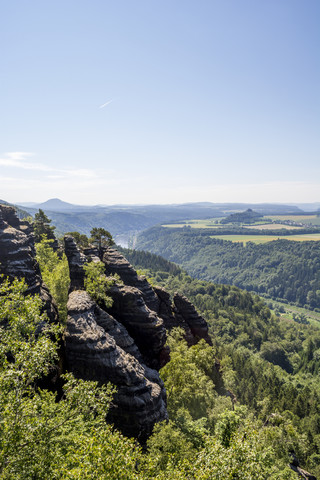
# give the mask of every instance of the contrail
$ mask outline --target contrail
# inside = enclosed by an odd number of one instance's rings
[[[98,107],[101,109],[108,105],[109,104],[115,100],[113,99],[105,103]]]

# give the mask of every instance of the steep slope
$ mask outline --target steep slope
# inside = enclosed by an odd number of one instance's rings
[[[13,207],[5,205],[0,205],[0,273],[12,279],[16,277],[25,279],[28,288],[27,293],[39,295],[43,303],[46,312],[50,321],[54,322],[58,322],[58,314],[56,306],[46,286],[42,280],[38,264],[35,259],[35,255],[34,238],[32,228],[27,221],[19,220]]]
[[[301,306],[308,305],[313,308],[320,308],[320,293],[319,289],[320,275],[320,241],[309,241],[299,242],[283,239],[260,244],[249,242],[245,245],[217,238],[210,238],[210,234],[189,229],[174,229],[155,227],[144,232],[139,236],[136,248],[158,254],[169,260],[178,264],[194,277],[217,283],[231,284],[247,290],[269,295],[272,297],[294,302]]]

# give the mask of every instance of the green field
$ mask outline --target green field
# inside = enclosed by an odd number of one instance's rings
[[[273,310],[277,310],[281,309],[285,311],[280,313],[280,317],[284,319],[294,321],[293,315],[304,315],[308,321],[316,327],[320,328],[320,312],[318,312],[300,307],[282,302],[268,299],[262,296],[262,297],[268,305],[271,302]]]
[[[309,225],[320,226],[320,216],[314,215],[275,215],[271,216],[267,215],[253,224],[243,224],[246,228],[273,229],[296,229],[300,227],[283,224],[272,223],[266,221],[291,221],[302,224]],[[217,218],[201,219],[197,219],[182,221],[178,223],[166,224],[161,225],[167,228],[182,228],[188,226],[192,228],[212,228],[214,229],[224,227],[228,226],[220,224],[221,217],[215,217]]]
[[[267,219],[281,221],[287,221],[285,220],[293,221],[299,223],[317,225],[315,226],[320,226],[320,216],[314,215],[277,215],[273,216],[266,216],[263,218]]]
[[[270,235],[213,235],[209,237],[212,238],[231,241],[232,242],[241,242],[245,244],[249,242],[252,242],[257,244],[264,243],[280,239],[281,240],[285,239],[293,241],[320,241],[320,232],[315,234],[287,235],[282,236]]]
[[[216,218],[212,218],[210,219],[199,219],[184,221],[180,223],[170,224],[163,224],[162,227],[171,228],[182,228],[188,226],[192,228],[220,228],[223,226],[218,223],[221,218],[220,219]]]

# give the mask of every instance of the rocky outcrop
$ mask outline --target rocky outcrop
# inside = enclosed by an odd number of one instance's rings
[[[79,250],[73,237],[67,234],[64,238],[65,249],[65,253],[67,257],[69,266],[70,284],[70,291],[75,290],[84,290],[84,278],[85,276],[83,267],[86,261],[86,256]]]
[[[175,307],[177,316],[180,316],[185,324],[187,324],[191,332],[195,343],[200,339],[204,339],[209,345],[213,345],[208,334],[208,327],[207,323],[197,312],[193,304],[184,296],[176,292],[173,299]]]
[[[101,385],[111,381],[118,388],[113,400],[114,406],[110,411],[110,418],[115,425],[121,429],[125,435],[138,437],[143,442],[151,432],[154,424],[167,418],[165,389],[157,371],[147,368],[141,361],[141,356],[133,341],[122,326],[97,306],[85,291],[74,291],[69,295],[68,308],[68,317],[65,335],[65,342],[67,365],[69,370],[79,377],[90,380],[97,380]]]
[[[102,256],[106,269],[106,276],[117,274],[121,280],[108,290],[108,294],[113,300],[113,305],[108,310],[114,319],[124,326],[134,340],[142,355],[146,364],[150,367],[159,369],[162,364],[161,358],[163,358],[162,352],[166,341],[166,331],[162,320],[150,306],[159,308],[159,299],[146,280],[138,276],[132,267],[122,255],[112,248],[106,248]],[[91,248],[86,249],[81,253],[72,237],[65,236],[65,251],[68,258],[71,282],[71,290],[78,289],[83,289],[84,275],[83,266],[86,261],[99,261],[97,249]]]
[[[291,460],[289,465],[292,470],[296,473],[298,474],[299,478],[301,478],[307,480],[317,480],[317,478],[313,475],[300,467],[300,463],[298,459],[293,451],[290,452]]]
[[[108,310],[117,320],[125,326],[129,333],[134,339],[145,360],[148,365],[158,369],[160,366],[160,356],[166,342],[166,331],[162,319],[153,311],[146,306],[142,293],[137,288],[125,285],[116,284],[110,288],[108,293],[113,300],[113,304]]]
[[[172,305],[169,293],[160,287],[152,287],[144,277],[139,276],[131,265],[116,249],[107,248],[103,256],[103,260],[106,266],[106,274],[110,275],[117,274],[126,286],[131,286],[138,290],[137,295],[142,296],[147,307],[163,320],[166,331],[176,327],[182,327],[185,331],[185,337],[189,345],[195,344],[201,337],[211,344],[206,321],[197,313],[193,305],[183,295],[175,294]],[[136,322],[129,318],[134,316],[138,319],[141,314],[140,307],[136,311],[131,302],[129,302],[131,313],[120,319],[126,326],[131,334],[135,337],[135,333],[140,322],[144,323],[142,318]],[[110,291],[115,300],[112,312],[117,319],[119,314],[127,311],[123,304],[119,298],[128,296],[129,293],[122,292],[123,295],[118,291]],[[145,339],[144,337],[141,348],[145,348]],[[162,347],[158,352],[163,352]],[[138,297],[136,303],[139,305]]]
[[[159,299],[146,279],[138,274],[124,256],[119,253],[116,249],[108,248],[103,255],[103,261],[106,267],[106,274],[111,275],[118,274],[125,285],[137,288],[142,296],[146,305],[153,311],[157,312],[159,308]]]
[[[178,325],[183,326],[190,337],[190,344],[194,343],[196,337],[206,337],[207,333],[203,319],[197,315],[191,304],[186,299],[177,297],[172,305],[169,295],[162,289],[154,290],[144,278],[139,276],[127,260],[114,249],[109,248],[98,252],[96,248],[91,247],[80,252],[71,236],[65,236],[65,252],[68,258],[70,274],[70,292],[68,304],[68,315],[63,346],[60,350],[61,360],[60,364],[80,378],[97,381],[101,384],[112,382],[117,388],[110,412],[110,419],[124,434],[137,437],[143,442],[151,432],[154,424],[167,418],[165,389],[157,371],[168,359],[168,351],[165,346],[166,338],[166,325],[168,329]],[[11,278],[19,277],[25,279],[30,294],[39,294],[51,322],[59,322],[56,306],[42,279],[35,255],[34,237],[30,223],[18,220],[12,207],[0,206],[0,272]],[[118,275],[120,279],[111,286],[107,293],[113,300],[113,306],[107,309],[96,304],[84,289],[84,264],[89,261],[96,262],[103,259],[107,276]],[[55,374],[59,373],[56,367]],[[59,379],[54,385],[58,385]]]
[[[32,294],[39,294],[43,304],[43,310],[47,313],[48,317],[51,322],[58,322],[58,314],[56,306],[46,286],[42,280],[39,267],[35,257],[35,251],[33,231],[31,225],[26,221],[19,220],[15,213],[15,208],[4,205],[0,205],[0,273],[10,278],[24,278],[27,286],[27,293]]]
[[[150,432],[154,423],[167,418],[165,403],[165,390],[157,372],[169,359],[169,350],[165,347],[166,331],[176,326],[183,327],[189,345],[193,345],[202,337],[210,344],[207,324],[185,297],[176,294],[172,302],[168,293],[163,288],[152,288],[145,278],[139,276],[127,260],[114,248],[106,248],[99,251],[92,247],[79,251],[72,237],[68,236],[65,239],[65,250],[69,264],[71,283],[65,339],[66,356],[68,369],[81,378],[95,380],[103,384],[111,382],[117,386],[118,391],[114,399],[115,408],[111,411],[112,420],[125,434],[145,438]],[[108,287],[107,295],[112,298],[112,307],[101,307],[95,303],[84,290],[84,263],[94,261],[103,260],[106,277],[117,276],[113,285]]]

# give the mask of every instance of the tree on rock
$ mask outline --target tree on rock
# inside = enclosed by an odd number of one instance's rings
[[[50,226],[51,220],[46,215],[43,210],[39,209],[39,212],[35,214],[34,223],[33,221],[33,226],[35,237],[35,242],[37,243],[41,242],[43,236],[46,236],[47,239],[50,239],[55,240],[54,232],[55,228],[54,226]]]
[[[99,228],[95,227],[90,231],[91,237],[91,241],[96,245],[100,251],[102,247],[106,247],[114,245],[114,242],[112,236],[109,231],[103,228],[99,227]]]

